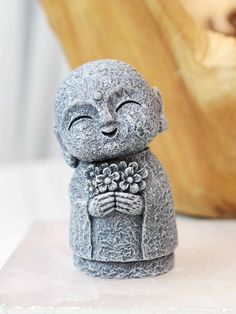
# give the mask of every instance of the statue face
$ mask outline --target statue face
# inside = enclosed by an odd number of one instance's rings
[[[113,60],[102,60],[89,63],[84,65],[72,73],[64,83],[58,94],[56,104],[56,128],[60,136],[64,148],[73,156],[80,160],[91,161],[104,160],[137,153],[143,150],[156,134],[158,132],[159,118],[158,111],[152,99],[149,86],[140,74],[130,66],[122,62]]]

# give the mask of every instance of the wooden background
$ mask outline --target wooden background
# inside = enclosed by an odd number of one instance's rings
[[[236,1],[212,1],[145,0],[41,0],[52,27],[61,41],[72,69],[87,61],[102,58],[112,58],[124,60],[142,72],[151,85],[158,86],[164,98],[166,115],[168,119],[169,130],[156,138],[150,146],[167,169],[172,183],[177,210],[181,213],[209,217],[236,217],[236,60],[235,17]]]

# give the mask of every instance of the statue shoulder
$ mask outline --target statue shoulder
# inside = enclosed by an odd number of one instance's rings
[[[158,159],[153,153],[150,153],[149,162],[149,166],[153,171],[157,177],[161,178],[168,177],[167,174],[167,173],[164,167]]]
[[[159,189],[160,187],[166,190],[166,192],[171,193],[171,188],[170,183],[167,172],[166,171],[164,167],[158,159],[153,153],[150,153],[149,162],[149,167],[151,174],[151,178],[156,184],[153,185],[155,186]]]

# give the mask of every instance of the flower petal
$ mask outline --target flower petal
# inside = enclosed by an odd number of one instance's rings
[[[108,187],[106,186],[108,185],[100,185],[99,187],[99,191],[102,193],[106,192]]]
[[[98,174],[96,175],[100,174],[100,168],[99,167],[95,167],[95,174]]]
[[[98,175],[96,176],[96,180],[98,183],[102,183],[104,180],[104,176],[102,175]]]
[[[146,188],[146,184],[145,181],[141,180],[141,182],[139,184],[139,190],[141,191],[145,189]]]
[[[130,192],[133,194],[137,194],[135,193],[139,192],[139,187],[137,183],[134,183],[130,185]]]
[[[95,170],[95,169],[94,165],[89,165],[86,170],[88,171],[86,172],[90,172]]]
[[[134,173],[134,171],[132,167],[127,167],[124,172],[127,176],[132,176]]]
[[[134,176],[133,177],[135,183],[136,181],[136,183],[141,181],[142,177],[138,174],[134,174]]]
[[[101,163],[101,168],[103,171],[103,169],[108,167],[108,163],[104,163],[102,165]]]
[[[103,169],[103,175],[106,176],[110,176],[111,174],[111,170],[107,167]]]
[[[126,181],[127,177],[125,173],[121,171],[119,171],[120,178],[124,181]]]
[[[95,189],[93,193],[95,196],[99,194],[99,189]]]
[[[119,186],[122,191],[126,191],[129,187],[129,184],[123,181],[122,180],[119,184]]]
[[[139,171],[138,172],[141,176],[143,179],[147,177],[148,176],[148,172],[146,168],[143,168]]]
[[[138,163],[136,162],[131,162],[130,164],[129,162],[129,167],[132,167],[134,170],[135,173],[138,169]]]
[[[98,186],[98,182],[94,179],[92,179],[91,182],[94,187],[97,187]]]
[[[127,163],[124,161],[122,161],[119,163],[119,167],[121,171],[124,171],[127,167]]]
[[[109,192],[110,191],[115,191],[117,188],[118,187],[116,182],[112,181],[110,185],[108,185]]]
[[[119,180],[120,176],[119,172],[113,172],[110,177],[112,180],[117,181]]]
[[[108,167],[110,168],[112,172],[117,172],[118,170],[118,165],[113,163],[114,164],[112,164]]]

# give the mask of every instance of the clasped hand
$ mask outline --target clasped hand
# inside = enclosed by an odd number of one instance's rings
[[[125,214],[134,215],[141,215],[143,208],[143,200],[142,196],[138,195],[134,195],[130,193],[118,192],[106,192],[108,193],[101,194],[96,196],[90,201],[88,209],[90,215],[96,217],[103,217],[108,214],[116,210],[117,211]]]

